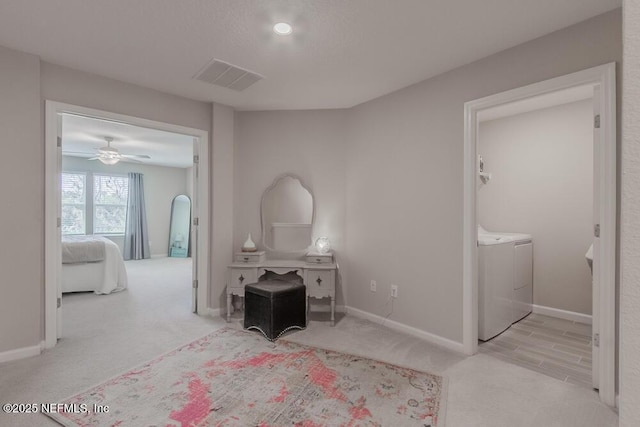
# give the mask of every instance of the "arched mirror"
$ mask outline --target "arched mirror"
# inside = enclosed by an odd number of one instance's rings
[[[262,197],[261,206],[262,240],[267,249],[288,252],[293,252],[305,250],[311,245],[314,216],[314,201],[310,190],[305,186],[300,178],[290,174],[285,174],[275,179],[272,185],[266,189]]]
[[[169,257],[187,257],[189,253],[190,223],[191,213],[191,201],[189,197],[185,195],[179,195],[174,198],[172,203],[171,214],[169,238]]]

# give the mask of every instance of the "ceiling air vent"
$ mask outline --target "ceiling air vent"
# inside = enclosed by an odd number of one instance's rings
[[[194,76],[195,79],[208,83],[231,89],[238,91],[242,91],[263,78],[263,76],[216,59],[213,59],[210,63]]]

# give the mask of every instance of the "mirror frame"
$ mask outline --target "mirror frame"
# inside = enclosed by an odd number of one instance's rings
[[[186,236],[188,240],[187,245],[187,257],[191,257],[191,231],[193,210],[193,203],[191,199],[192,198],[185,194],[178,194],[172,199],[171,208],[171,213],[169,223],[169,234],[168,253],[168,257],[171,257],[172,240],[171,236],[172,228],[174,213],[174,208],[176,200],[178,197],[182,196],[186,197],[189,202],[188,232]]]
[[[280,253],[297,253],[306,252],[313,244],[313,238],[315,225],[316,207],[316,203],[314,194],[309,186],[305,184],[302,178],[295,174],[291,173],[285,173],[276,177],[270,186],[263,191],[261,198],[260,208],[261,230],[261,243],[267,250]],[[308,246],[305,248],[297,250],[293,250],[287,251],[274,249],[268,246],[266,242],[266,236],[264,210],[265,196],[273,189],[277,186],[280,181],[285,178],[292,178],[297,180],[305,190],[307,190],[311,196],[312,202],[311,239]]]

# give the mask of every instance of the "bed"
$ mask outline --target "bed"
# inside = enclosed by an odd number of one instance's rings
[[[97,294],[108,294],[126,289],[128,284],[127,275],[123,259],[119,247],[111,240],[98,236],[62,236],[62,293],[92,291]]]

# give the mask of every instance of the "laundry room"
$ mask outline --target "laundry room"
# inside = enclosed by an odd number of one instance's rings
[[[594,89],[591,85],[564,90],[485,110],[478,117],[478,176],[477,194],[479,305],[479,337],[483,342],[481,350],[568,381],[587,385],[591,384],[592,258],[591,252],[594,239]]]

